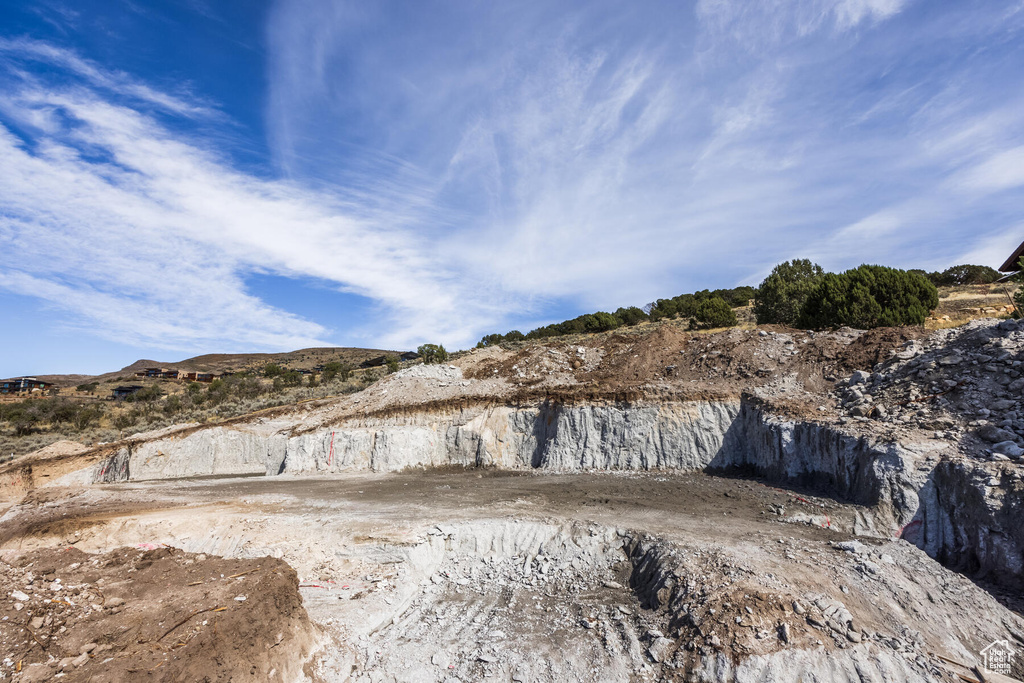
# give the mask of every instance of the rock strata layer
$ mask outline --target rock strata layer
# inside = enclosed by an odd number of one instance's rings
[[[567,471],[678,469],[716,471],[745,471],[775,482],[809,486],[871,509],[860,532],[902,536],[945,563],[1016,586],[1024,575],[1024,536],[1010,518],[1023,502],[1024,485],[1014,469],[958,458],[942,450],[943,442],[889,443],[836,426],[775,416],[752,398],[719,401],[613,402],[568,405],[550,401],[527,406],[491,406],[417,412],[399,417],[366,418],[295,435],[273,421],[202,429],[182,437],[159,439],[125,448],[94,467],[91,478],[98,482],[220,475],[268,475],[325,473],[364,470],[387,472],[413,467],[470,466]]]

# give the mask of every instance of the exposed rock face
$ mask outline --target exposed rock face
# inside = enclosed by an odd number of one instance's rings
[[[480,465],[510,468],[591,469],[638,469],[671,468],[702,469],[725,451],[738,458],[743,445],[737,433],[730,431],[740,411],[739,401],[625,405],[613,404],[566,406],[550,402],[523,408],[502,406],[441,416],[437,419],[412,418],[404,424],[383,423],[313,435],[291,439],[282,471],[289,473],[357,468],[384,471],[424,465]]]
[[[292,436],[255,427],[218,427],[197,431],[183,437],[146,442],[99,465],[94,474],[97,481],[157,479],[207,475],[336,472],[351,470],[395,471],[409,467],[455,465],[562,469],[705,469],[716,457],[740,462],[744,444],[737,421],[741,402],[728,402],[684,402],[664,404],[611,404],[568,406],[552,403],[520,408],[502,406],[398,418],[370,419],[358,424]]]
[[[910,521],[918,507],[917,490],[926,483],[926,477],[917,471],[916,463],[928,454],[928,444],[895,444],[878,442],[869,437],[853,435],[818,423],[779,419],[750,404],[745,404],[741,413],[744,448],[737,460],[717,459],[711,463],[713,467],[746,467],[769,479],[819,488],[850,501],[873,507],[876,518],[884,523],[898,527]]]
[[[665,468],[704,469],[717,457],[741,458],[744,446],[740,433],[734,429],[740,410],[740,402],[688,402],[663,404],[576,406],[544,405],[532,422],[536,445],[532,466],[559,469],[646,469]]]
[[[161,439],[123,447],[112,457],[94,466],[93,477],[96,482],[160,479],[214,475],[267,474],[272,463],[283,461],[287,438],[279,434],[262,434],[254,431],[216,427],[195,432],[185,437]]]
[[[1016,584],[1024,574],[1024,534],[1012,517],[1024,504],[1024,485],[1012,471],[992,474],[997,463],[968,464],[929,450],[939,445],[884,443],[823,424],[777,418],[749,400],[564,405],[550,402],[524,407],[496,406],[373,419],[292,436],[268,424],[209,428],[184,437],[145,442],[94,467],[94,481],[136,480],[231,474],[292,474],[357,470],[394,471],[412,467],[456,465],[509,468],[649,470],[653,469],[746,470],[776,481],[812,486],[872,509],[863,532],[900,534],[942,561],[975,572],[988,573],[1004,583]]]
[[[942,462],[930,473],[928,483],[921,489],[921,504],[913,520],[902,530],[905,537],[948,566],[1019,589],[1024,583],[1024,530],[1019,521],[1024,505],[1024,482],[1013,468],[980,464],[962,460]]]

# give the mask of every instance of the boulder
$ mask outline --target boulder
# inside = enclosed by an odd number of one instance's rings
[[[1016,435],[1013,433],[990,424],[988,424],[980,427],[977,431],[978,436],[989,443],[998,443],[1008,441],[1012,441],[1016,439]]]
[[[856,554],[865,553],[868,549],[866,545],[856,540],[852,540],[848,541],[844,541],[836,543],[835,546],[837,549]]]
[[[868,372],[860,370],[853,372],[848,382],[849,386],[853,386],[867,382],[870,376]]]
[[[658,662],[665,662],[671,655],[675,642],[672,640],[664,637],[660,637],[655,639],[649,648],[649,653],[653,661]]]
[[[995,444],[992,448],[994,452],[1003,454],[1014,458],[1018,458],[1024,454],[1024,450],[1013,441],[1007,440]]]
[[[20,679],[21,683],[42,683],[53,679],[53,673],[47,664],[37,663],[27,665],[24,670]]]

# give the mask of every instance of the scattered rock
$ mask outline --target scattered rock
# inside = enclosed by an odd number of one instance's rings
[[[850,387],[867,382],[870,377],[870,373],[860,370],[853,372],[850,378],[848,383]]]
[[[991,447],[993,451],[1014,458],[1018,458],[1024,455],[1024,450],[1013,441],[1011,439],[997,443]]]
[[[990,424],[986,424],[979,428],[977,432],[979,437],[991,443],[999,443],[1007,441],[1012,441],[1016,438],[1015,434]]]
[[[648,650],[651,659],[655,662],[664,662],[670,657],[675,645],[674,641],[665,637],[661,637],[656,639],[650,646]]]
[[[25,667],[19,680],[22,683],[42,683],[51,679],[53,675],[51,667],[46,664],[38,663],[34,663]]]
[[[835,545],[836,548],[850,553],[859,554],[867,552],[868,548],[861,542],[854,540],[838,542]]]

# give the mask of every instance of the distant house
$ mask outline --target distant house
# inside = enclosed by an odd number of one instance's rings
[[[214,373],[209,373],[190,371],[179,373],[179,378],[191,381],[204,382],[212,382],[215,377]]]
[[[997,269],[1001,272],[1014,273],[1020,270],[1018,264],[1022,255],[1024,255],[1024,242],[1022,242],[1015,250],[1002,266]]]
[[[144,388],[142,385],[122,385],[112,389],[112,395],[114,399],[121,400],[136,393]]]
[[[162,378],[177,379],[180,371],[162,368],[146,368],[135,373],[135,376],[139,378]]]
[[[380,367],[385,365],[390,354],[380,356],[363,361],[360,365],[360,367],[365,368]],[[410,361],[420,358],[420,354],[413,352],[405,352],[398,355],[397,358],[401,361]]]
[[[35,391],[43,391],[54,386],[52,383],[39,380],[33,377],[18,377],[0,382],[0,394],[8,394],[29,393]]]

